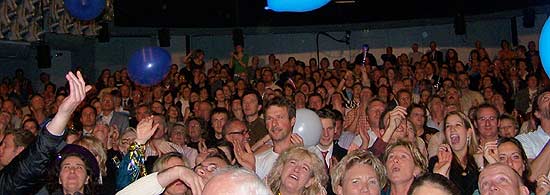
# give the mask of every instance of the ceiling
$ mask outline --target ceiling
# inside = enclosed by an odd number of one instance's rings
[[[148,27],[189,28],[223,28],[246,27],[267,27],[317,25],[341,25],[359,23],[402,20],[415,19],[454,17],[457,12],[463,12],[466,16],[470,15],[483,14],[515,9],[524,9],[530,6],[548,4],[548,0],[420,0],[356,0],[351,3],[335,3],[343,0],[333,0],[325,6],[317,10],[304,13],[281,13],[265,10],[266,0],[140,0],[115,0],[115,27]]]

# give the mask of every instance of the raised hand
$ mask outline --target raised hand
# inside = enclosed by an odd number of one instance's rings
[[[253,152],[248,143],[243,143],[242,141],[238,140],[233,140],[232,142],[236,160],[242,166],[252,171],[255,171],[255,157]]]
[[[440,174],[448,178],[449,178],[450,167],[452,160],[453,156],[450,146],[447,144],[442,144],[439,148],[437,156],[438,157],[438,161],[434,166],[433,172],[436,173]]]
[[[497,150],[498,145],[497,141],[493,141],[491,142],[487,142],[483,148],[483,155],[484,157],[490,165],[491,164],[496,163],[498,158],[498,148]]]
[[[139,144],[145,144],[154,134],[159,125],[157,122],[157,124],[153,124],[153,116],[145,117],[142,121],[141,120],[137,126],[136,131],[137,136],[135,141]]]
[[[406,114],[407,116],[406,108],[401,106],[396,106],[393,110],[389,112],[389,117],[385,120],[389,120],[389,124],[381,139],[385,142],[389,142],[395,130],[401,123],[402,122],[406,122]]]
[[[536,195],[547,195],[549,192],[550,194],[550,180],[549,176],[543,175],[541,175],[537,180]]]
[[[299,135],[295,133],[292,133],[291,136],[291,145],[295,146],[299,146],[300,147],[304,146],[303,138]]]
[[[201,194],[203,189],[206,182],[204,179],[191,170],[187,168],[183,167],[181,167],[179,176],[179,180],[183,181],[191,190],[193,195],[199,195]]]
[[[54,135],[59,135],[63,134],[65,127],[70,119],[72,114],[78,106],[85,98],[88,91],[92,89],[92,87],[85,84],[82,74],[78,70],[76,77],[71,71],[65,76],[68,81],[70,89],[70,94],[64,99],[60,105],[56,114],[50,123],[48,123],[46,129]]]
[[[364,150],[368,149],[369,144],[370,140],[370,137],[368,133],[368,128],[360,128],[359,130],[359,134],[362,141],[362,143],[360,147],[360,149],[366,149]]]

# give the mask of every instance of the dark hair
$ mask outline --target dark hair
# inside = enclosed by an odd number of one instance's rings
[[[266,102],[265,109],[266,110],[270,108],[272,106],[284,107],[287,108],[289,119],[295,118],[296,116],[296,111],[295,104],[285,98],[281,97],[276,97]]]
[[[497,147],[501,145],[502,144],[510,142],[511,143],[515,145],[520,151],[520,155],[522,156],[523,162],[525,168],[523,172],[522,174],[521,172],[523,184],[524,183],[527,186],[529,186],[529,184],[533,184],[529,181],[530,169],[530,164],[527,157],[526,153],[521,143],[517,139],[512,137],[511,138],[505,137],[503,137],[498,140],[498,145]],[[532,190],[531,188],[528,189]]]
[[[12,135],[14,136],[13,143],[14,141],[15,146],[19,147],[23,147],[25,148],[31,143],[35,140],[35,136],[29,131],[20,129],[13,129],[5,131],[4,135],[6,136],[11,134]]]
[[[336,119],[336,115],[332,109],[327,108],[323,108],[317,111],[316,110],[316,114],[320,117],[318,118],[325,119],[329,119],[333,120],[333,125],[335,125]]]
[[[452,195],[461,195],[460,191],[454,183],[450,180],[444,176],[436,173],[427,173],[415,179],[411,185],[407,194],[412,195],[416,189],[427,184],[435,184],[435,187]]]
[[[258,102],[258,105],[263,105],[263,103],[261,95],[255,90],[245,90],[243,94],[241,99],[248,95],[253,94],[256,98]]]

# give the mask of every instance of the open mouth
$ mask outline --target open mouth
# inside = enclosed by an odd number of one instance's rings
[[[450,136],[450,140],[451,144],[455,145],[459,143],[460,141],[460,136],[456,134],[451,134]]]
[[[290,174],[289,177],[297,181],[299,179],[298,176],[294,175],[295,174]]]

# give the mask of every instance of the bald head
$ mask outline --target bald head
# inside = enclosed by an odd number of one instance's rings
[[[237,194],[266,195],[272,195],[272,193],[256,174],[242,168],[229,168],[219,170],[206,184],[202,193],[203,194],[214,195]]]
[[[478,183],[481,195],[491,195],[495,194],[502,195],[525,195],[529,194],[528,188],[523,184],[522,179],[512,168],[505,164],[500,163],[496,163],[488,166],[480,173]]]

